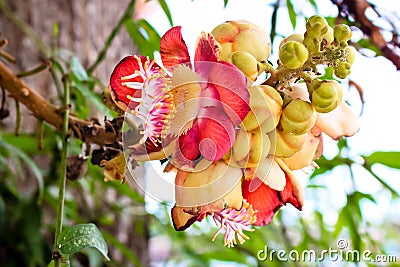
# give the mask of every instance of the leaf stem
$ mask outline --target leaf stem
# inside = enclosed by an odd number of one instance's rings
[[[59,255],[58,239],[62,230],[64,210],[64,205],[66,185],[66,172],[68,137],[68,126],[69,116],[70,94],[70,84],[67,78],[64,76],[64,93],[63,102],[65,108],[64,113],[63,119],[62,136],[62,149],[61,156],[60,173],[59,190],[58,207],[56,224],[54,246],[54,250],[53,255]],[[59,267],[61,263],[62,257],[55,257],[55,267]]]

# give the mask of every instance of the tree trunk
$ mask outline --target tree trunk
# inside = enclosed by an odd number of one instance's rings
[[[5,2],[18,17],[29,25],[40,38],[43,43],[49,46],[54,40],[53,34],[54,25],[58,25],[59,33],[56,39],[56,46],[60,48],[59,52],[68,57],[72,55],[77,56],[84,67],[90,66],[96,59],[100,50],[104,47],[104,42],[123,14],[130,0],[113,1],[99,0],[72,0],[68,1],[60,0],[5,0]],[[1,39],[5,38],[9,41],[5,51],[16,58],[16,65],[7,64],[16,72],[28,70],[46,61],[43,53],[39,51],[37,45],[12,23],[5,13],[0,12],[0,27]],[[110,230],[122,242],[126,244],[137,257],[143,266],[149,266],[148,247],[148,221],[145,214],[133,215],[116,214],[115,223]],[[107,86],[109,77],[114,67],[120,59],[129,54],[136,53],[136,48],[123,28],[117,35],[108,51],[105,60],[94,71],[93,75],[99,78]],[[41,95],[49,99],[56,99],[57,92],[49,72],[45,71],[30,77],[24,78],[27,84]],[[37,121],[31,116],[25,116],[30,112],[23,108],[24,120],[21,131],[34,133]],[[14,104],[11,98],[7,98],[7,105],[11,112],[10,116],[1,122],[6,129],[12,130],[15,125],[15,114],[13,110]],[[116,257],[123,266],[129,266],[120,254],[111,248],[110,257]],[[120,196],[106,197],[104,201],[116,201]],[[97,88],[99,93],[104,88]]]

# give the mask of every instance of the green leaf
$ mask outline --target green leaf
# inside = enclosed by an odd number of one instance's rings
[[[342,162],[338,157],[332,158],[334,159],[328,160],[325,156],[321,156],[316,162],[318,164],[319,168],[314,169],[314,170],[311,176],[310,175],[310,179],[312,179],[317,176],[333,170],[336,167],[343,164],[343,160]]]
[[[158,0],[158,1],[164,12],[167,17],[171,27],[173,26],[173,21],[172,16],[170,12],[169,8],[165,0]]]
[[[73,57],[70,62],[70,66],[71,70],[79,81],[85,81],[89,80],[89,76],[88,76],[86,71],[81,64],[78,58],[77,57]]]
[[[334,80],[334,75],[333,77],[334,72],[334,68],[332,67],[325,67],[325,73],[321,76],[318,78],[321,80]]]
[[[369,38],[362,38],[364,39],[360,39],[357,43],[360,47],[368,49],[376,53],[375,57],[376,56],[382,55],[382,53],[377,46],[373,44]]]
[[[138,24],[142,29],[144,29],[147,34],[148,40],[152,45],[153,43],[152,47],[154,50],[159,51],[160,47],[160,43],[161,37],[151,24],[148,21],[144,20],[140,20],[139,19]]]
[[[316,3],[315,0],[309,0],[310,4],[314,7],[315,11],[318,11],[318,8]]]
[[[273,47],[272,45],[274,41],[276,34],[277,17],[279,6],[279,2],[276,2],[278,3],[274,5],[274,7],[271,18],[271,27],[270,36],[271,44],[271,48]]]
[[[136,21],[132,18],[125,20],[125,28],[132,40],[137,46],[140,54],[144,56],[148,56],[153,59],[155,51],[159,51],[160,39],[158,34],[151,25],[143,20]]]
[[[105,230],[104,235],[105,237],[110,244],[115,248],[119,250],[122,255],[126,258],[135,266],[141,266],[140,262],[136,255],[132,252],[130,248],[129,248],[124,244],[118,240],[115,236],[110,233],[106,231]]]
[[[294,12],[294,7],[292,2],[290,1],[292,0],[286,0],[286,3],[288,11],[289,16],[293,29],[296,27],[297,16],[295,10]]]
[[[386,166],[391,168],[400,169],[400,152],[398,151],[377,151],[367,156],[363,156],[364,160],[370,165],[376,164],[377,163],[382,164]]]
[[[110,260],[108,256],[108,248],[106,243],[101,233],[95,225],[91,223],[87,224],[81,224],[69,227],[62,231],[58,240],[58,244],[61,253],[69,255],[77,252],[83,249],[91,247],[95,248],[108,260]]]
[[[224,9],[226,7],[229,1],[230,0],[224,0]]]
[[[93,104],[96,109],[104,115],[111,118],[113,115],[108,107],[104,105],[99,94],[94,93],[94,92],[89,90],[75,75],[73,72],[70,76],[71,80],[71,86],[75,88],[89,101]]]
[[[15,163],[19,162],[18,158],[25,162],[26,166],[32,171],[37,180],[38,184],[38,196],[37,203],[39,204],[42,202],[44,193],[44,186],[43,175],[41,170],[31,158],[30,156],[26,154],[23,150],[18,149],[18,148],[7,143],[0,139],[0,146],[1,146],[7,149],[11,154],[13,158]],[[22,175],[24,175],[22,170],[22,166],[18,168],[20,168],[22,172]]]

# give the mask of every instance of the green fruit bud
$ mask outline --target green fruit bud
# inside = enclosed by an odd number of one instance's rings
[[[308,58],[308,50],[303,44],[296,41],[290,41],[286,43],[280,48],[279,55],[280,61],[281,61],[283,65],[290,69],[295,69],[299,68],[304,65]]]
[[[288,133],[292,133],[298,135],[304,134],[310,130],[314,124],[316,119],[316,113],[314,107],[308,102],[298,99],[294,99],[283,109],[280,121],[278,127],[283,131]]]
[[[325,35],[327,33],[328,29],[328,24],[325,18],[317,15],[313,15],[315,16],[310,17],[307,22],[306,25],[306,29],[308,34],[313,37],[318,39],[321,40],[324,34]]]
[[[351,64],[349,62],[345,62],[339,61],[337,67],[335,67],[334,72],[334,73],[338,78],[343,79],[347,77],[350,73]]]
[[[314,79],[310,86],[312,91],[311,96],[311,102],[316,111],[321,113],[325,113],[329,112],[333,110],[337,107],[341,100],[341,88],[336,81],[330,80],[318,81],[318,79]]]
[[[250,53],[241,51],[237,51],[233,53],[232,53],[231,57],[232,63],[242,71],[247,77],[253,81],[255,81],[259,73],[258,72],[258,63],[256,59]]]
[[[352,32],[348,25],[343,24],[339,24],[334,27],[334,38],[336,45],[347,42],[352,36]]]
[[[350,63],[348,64],[352,64],[354,63],[355,55],[354,48],[349,46],[345,48],[345,49],[348,54],[346,60],[346,62]]]
[[[305,32],[304,34],[304,38],[303,43],[310,53],[318,53],[320,50],[320,45],[321,41],[309,35],[308,32]]]

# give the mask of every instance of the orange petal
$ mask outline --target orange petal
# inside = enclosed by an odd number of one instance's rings
[[[200,215],[196,215],[190,214],[184,211],[184,208],[176,206],[174,206],[171,211],[171,214],[172,220],[175,230],[179,231],[183,231],[193,224],[197,219],[197,217]]]
[[[337,108],[332,111],[328,113],[317,113],[317,117],[315,125],[321,129],[325,133],[333,139],[337,140],[344,136],[348,137],[353,135],[358,132],[359,128],[357,117],[352,111],[346,102],[342,102]]]
[[[287,158],[281,158],[291,170],[295,170],[303,168],[312,165],[313,160],[314,160],[320,156],[322,151],[321,152],[322,139],[321,130],[315,126],[312,130],[307,133],[305,141],[300,151],[296,152],[291,156]]]

